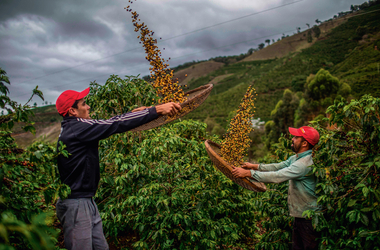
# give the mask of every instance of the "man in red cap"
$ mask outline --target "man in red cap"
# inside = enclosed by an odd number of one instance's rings
[[[90,108],[86,103],[84,97],[89,94],[90,89],[88,88],[81,92],[70,90],[63,92],[58,98],[56,102],[56,107],[58,111],[63,117],[60,134],[57,145],[58,148],[62,142],[65,146],[69,154],[68,158],[62,155],[58,155],[58,167],[61,181],[71,187],[71,193],[66,200],[59,199],[56,206],[57,216],[63,227],[65,246],[68,249],[92,250],[109,249],[108,245],[103,233],[102,223],[97,206],[92,198],[95,194],[97,190],[100,177],[98,146],[99,140],[104,139],[114,134],[125,132],[155,119],[160,115],[173,115],[179,111],[182,107],[177,103],[168,103],[152,107],[140,107],[128,113],[113,117],[107,120],[96,120],[90,119],[89,112]]]
[[[292,245],[292,249],[317,249],[318,246],[316,240],[318,235],[313,228],[311,221],[303,216],[303,212],[307,210],[319,210],[317,203],[317,197],[315,193],[315,189],[317,182],[315,175],[313,175],[311,166],[314,164],[312,158],[312,149],[319,141],[319,132],[312,127],[304,126],[300,128],[289,128],[289,132],[293,135],[291,148],[296,154],[292,156],[287,160],[280,163],[270,164],[253,164],[247,162],[243,164],[242,168],[236,168],[231,171],[235,178],[241,178],[246,177],[254,179],[260,182],[269,183],[277,183],[289,181],[288,200],[288,204],[290,216],[295,217],[293,226]]]

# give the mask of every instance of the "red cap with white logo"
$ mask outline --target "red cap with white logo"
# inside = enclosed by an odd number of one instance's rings
[[[320,138],[319,134],[317,130],[311,127],[307,126],[305,126],[298,128],[299,129],[295,128],[289,127],[289,133],[295,136],[301,136],[312,145],[314,146],[315,145],[319,142],[319,138]]]

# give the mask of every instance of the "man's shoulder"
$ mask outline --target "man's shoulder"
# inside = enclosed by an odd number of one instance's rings
[[[313,159],[311,154],[307,155],[303,157],[296,160],[293,164],[295,164],[299,166],[306,167],[308,167],[314,164]]]

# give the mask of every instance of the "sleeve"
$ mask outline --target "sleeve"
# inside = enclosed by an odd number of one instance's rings
[[[111,118],[107,120],[96,120],[77,118],[77,122],[72,128],[75,135],[80,141],[85,142],[95,141],[99,140],[104,139],[114,134],[119,133],[125,132],[132,129],[156,119],[158,115],[155,107],[154,107],[140,111],[134,112],[130,112],[117,116]]]
[[[296,179],[305,175],[305,171],[306,171],[305,167],[301,165],[292,163],[290,166],[281,169],[277,171],[263,172],[252,170],[251,171],[251,177],[256,180],[260,182],[269,183],[278,183],[293,179]]]
[[[284,168],[289,166],[290,164],[289,158],[288,160],[284,161],[280,163],[264,164],[259,164],[258,172],[259,171],[277,171]]]

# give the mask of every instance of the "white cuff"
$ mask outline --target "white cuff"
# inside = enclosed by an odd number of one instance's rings
[[[252,179],[255,173],[255,170],[250,170],[251,174]]]

